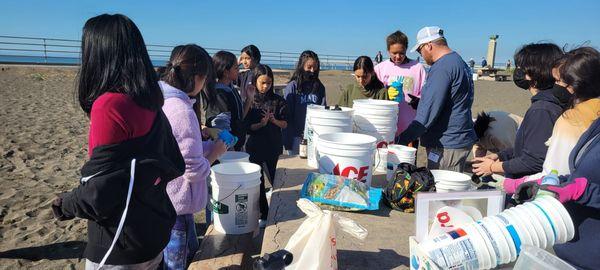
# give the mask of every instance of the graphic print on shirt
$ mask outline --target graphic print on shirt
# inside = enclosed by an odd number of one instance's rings
[[[386,87],[388,87],[390,83],[390,82],[398,80],[402,81],[403,87],[402,86],[403,93],[408,94],[414,94],[415,79],[413,77],[409,76],[394,76],[392,77],[388,75],[385,75],[384,78]]]
[[[310,93],[312,94],[308,94],[300,95],[300,103],[303,104],[316,104],[318,100],[318,96],[317,95]]]

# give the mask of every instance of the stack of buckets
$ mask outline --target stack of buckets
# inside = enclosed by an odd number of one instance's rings
[[[573,239],[575,232],[573,221],[564,207],[560,202],[551,196],[540,196],[533,201],[508,209],[494,216],[489,216],[433,238],[426,240],[419,244],[419,248],[426,253],[428,257],[443,269],[490,269],[502,264],[514,262],[520,254],[522,246],[528,245],[545,249],[556,244],[561,244]]]
[[[398,111],[398,102],[385,100],[365,99],[359,99],[353,101],[354,116],[353,120],[354,126],[354,132],[375,137],[377,140],[376,144],[377,148],[387,148],[387,145],[393,143],[395,134],[397,129]],[[385,149],[380,153],[378,152],[375,162],[378,172],[386,172],[387,162]]]
[[[212,199],[214,218],[214,226],[216,231],[226,234],[242,234],[252,232],[257,229],[259,212],[259,191],[261,172],[261,167],[257,164],[246,162],[225,162],[220,164],[214,165],[211,169],[210,183],[212,187]]]
[[[319,172],[325,174],[341,175],[345,177],[355,179],[365,183],[369,186],[371,185],[376,138],[368,135],[353,133],[330,133],[326,134],[322,134],[318,137],[317,148],[317,156]]]
[[[471,176],[457,172],[445,170],[431,170],[435,182],[436,192],[443,193],[451,191],[467,191],[473,189],[474,187],[472,183]]]
[[[347,132],[352,132],[352,125],[353,109],[349,108],[341,107],[341,110],[332,110],[328,109],[324,106],[318,105],[308,105],[307,108],[305,135],[305,139],[307,139],[307,158],[309,167],[318,168],[318,164],[316,154],[316,146],[318,142],[318,139],[321,134]]]

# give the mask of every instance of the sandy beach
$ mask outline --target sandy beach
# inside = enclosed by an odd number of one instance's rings
[[[69,67],[0,66],[0,122],[2,126],[0,136],[0,269],[83,269],[84,261],[81,257],[85,245],[86,221],[78,219],[62,222],[54,221],[50,207],[50,203],[56,193],[68,191],[78,185],[79,169],[87,158],[87,137],[88,121],[78,105],[74,91],[77,68]],[[520,115],[524,114],[530,102],[530,93],[516,87],[511,81],[505,82],[477,81],[475,85],[475,102],[473,106],[474,115],[483,110],[503,110]],[[320,77],[326,87],[328,104],[335,104],[342,89],[354,79],[349,72],[335,71],[322,71]],[[284,73],[276,76],[276,83],[286,83],[288,78]],[[420,151],[419,165],[424,165],[424,151]]]

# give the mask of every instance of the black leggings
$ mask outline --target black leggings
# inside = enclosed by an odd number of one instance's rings
[[[271,181],[271,186],[275,187],[275,177],[276,169],[279,157],[279,155],[271,158],[267,158],[257,157],[254,155],[250,154],[250,159],[249,157],[250,162],[254,163],[261,166],[261,180],[259,201],[260,213],[260,219],[266,220],[268,217],[268,208],[269,210],[265,189],[265,183],[263,167],[263,163],[265,164]]]

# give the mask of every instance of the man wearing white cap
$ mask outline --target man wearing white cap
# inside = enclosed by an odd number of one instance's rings
[[[417,51],[431,67],[422,90],[422,95],[415,119],[404,132],[395,139],[398,144],[406,144],[420,137],[422,144],[427,149],[428,159],[427,168],[432,169],[444,169],[462,172],[471,148],[477,139],[473,126],[471,111],[474,94],[474,89],[471,72],[468,66],[460,56],[449,48],[442,29],[434,26],[422,28],[417,35],[417,43],[410,52]]]

